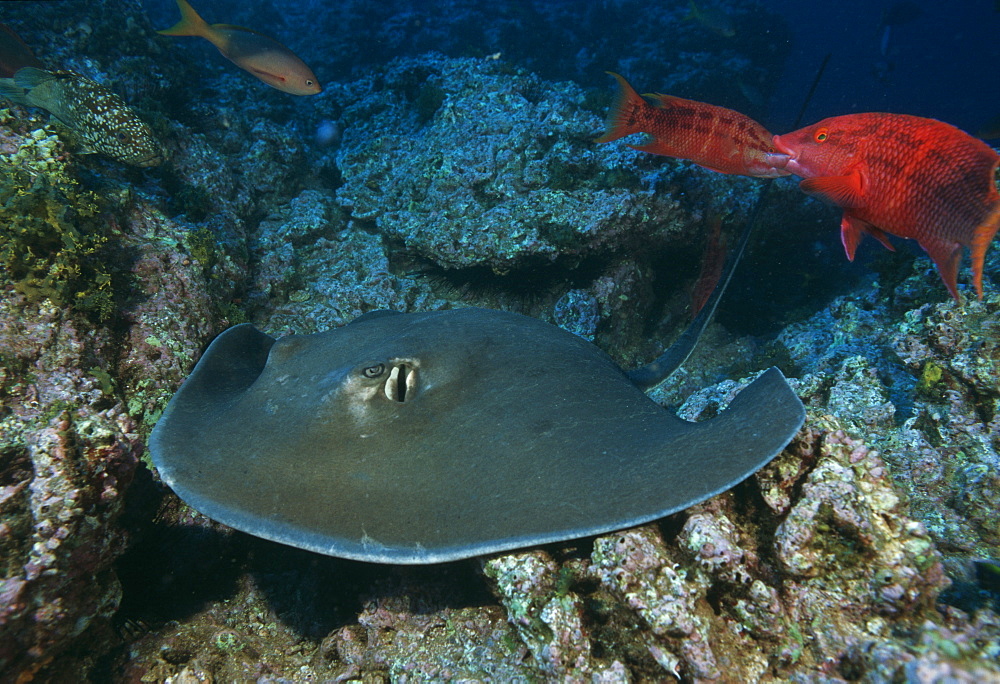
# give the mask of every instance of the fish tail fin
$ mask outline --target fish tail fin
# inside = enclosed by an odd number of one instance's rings
[[[177,0],[178,7],[181,13],[181,18],[179,22],[172,27],[167,29],[157,31],[157,34],[175,36],[196,36],[205,37],[210,31],[209,26],[186,0]]]
[[[647,108],[651,107],[621,75],[609,71],[607,73],[615,78],[619,85],[619,91],[615,101],[609,113],[606,123],[606,132],[592,142],[598,143],[606,143],[637,132],[643,132],[637,124],[639,112]]]
[[[19,87],[27,91],[46,83],[57,79],[57,75],[47,70],[31,67],[24,67],[15,74],[12,80]]]
[[[33,67],[23,67],[16,72],[12,78],[0,78],[0,96],[5,97],[15,104],[30,106],[40,106],[31,101],[30,93],[37,86],[57,78],[54,74],[46,70]]]
[[[973,283],[978,297],[981,301],[983,295],[982,282],[983,269],[986,252],[994,236],[1000,228],[1000,196],[995,193],[993,206],[986,221],[975,229],[971,245]]]
[[[14,104],[27,105],[27,91],[22,87],[17,85],[12,78],[0,78],[0,97],[6,98]]]

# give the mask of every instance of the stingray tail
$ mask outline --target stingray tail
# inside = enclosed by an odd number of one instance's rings
[[[983,296],[982,276],[986,252],[994,236],[1000,228],[1000,194],[994,192],[993,206],[986,221],[975,229],[971,245],[973,281],[977,296],[981,300]]]
[[[620,75],[609,71],[607,73],[616,79],[619,85],[619,91],[606,122],[606,132],[592,142],[599,143],[610,142],[634,133],[643,132],[637,122],[643,119],[642,112],[652,106]]]

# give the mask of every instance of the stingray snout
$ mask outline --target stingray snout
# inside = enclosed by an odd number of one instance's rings
[[[403,403],[413,398],[417,388],[417,376],[415,363],[404,361],[394,361],[392,365],[384,386],[385,397],[393,401]]]

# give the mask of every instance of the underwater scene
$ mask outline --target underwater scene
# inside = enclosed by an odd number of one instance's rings
[[[0,682],[929,682],[1000,682],[1000,249],[992,244],[1000,225],[1000,2],[725,0],[17,0],[0,2]]]

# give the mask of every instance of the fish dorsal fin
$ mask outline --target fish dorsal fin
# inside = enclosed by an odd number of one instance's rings
[[[55,73],[43,69],[32,67],[24,67],[16,72],[12,80],[17,86],[26,90],[30,90],[44,83],[54,80],[58,77]]]
[[[679,103],[687,102],[689,101],[677,96],[659,93],[644,93],[643,97],[651,99],[654,106],[658,108],[666,108]]]
[[[856,169],[843,176],[825,176],[806,179],[800,182],[799,187],[805,193],[816,197],[833,205],[848,209],[861,208],[866,204],[863,194],[862,175],[860,169]]]
[[[251,34],[262,37],[273,42],[278,42],[272,37],[260,32],[243,26],[219,23],[210,25],[213,30],[223,30],[236,31]]]

